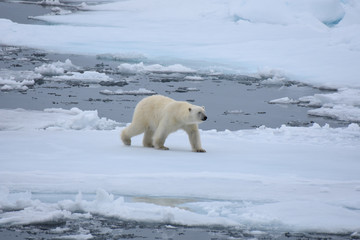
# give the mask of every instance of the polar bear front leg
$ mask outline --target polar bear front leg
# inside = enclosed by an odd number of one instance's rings
[[[192,149],[193,152],[207,152],[202,148],[201,143],[200,136],[197,124],[191,124],[183,127],[183,129],[187,132]]]
[[[143,139],[143,146],[146,147],[154,147],[153,142],[153,136],[154,132],[149,126],[145,131]]]

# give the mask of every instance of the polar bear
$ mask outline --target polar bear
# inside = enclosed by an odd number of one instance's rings
[[[154,95],[145,98],[138,103],[134,111],[132,123],[123,130],[121,134],[121,139],[125,145],[131,145],[131,137],[144,133],[143,142],[143,146],[148,147],[152,147],[163,150],[168,150],[168,148],[164,146],[164,142],[169,134],[183,128],[187,132],[192,149],[195,152],[206,152],[202,147],[198,128],[198,124],[206,120],[207,118],[204,107],[193,105],[187,102],[179,101],[160,95]]]

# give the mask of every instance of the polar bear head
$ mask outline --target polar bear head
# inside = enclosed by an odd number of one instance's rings
[[[188,107],[189,114],[188,117],[188,122],[191,123],[200,123],[208,119],[207,118],[205,111],[205,107],[202,106],[202,107],[194,105],[192,105]]]

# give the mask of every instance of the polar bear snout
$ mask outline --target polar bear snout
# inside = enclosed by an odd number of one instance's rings
[[[207,115],[206,117],[205,113],[201,112],[199,112],[199,117],[201,121],[206,121],[207,119]]]

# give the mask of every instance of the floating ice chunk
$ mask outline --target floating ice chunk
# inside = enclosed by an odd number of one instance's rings
[[[78,72],[68,72],[67,74],[58,76],[54,76],[50,78],[47,78],[47,80],[62,81],[78,81],[90,83],[96,83],[104,81],[112,81],[113,79],[105,74],[106,73],[101,73],[94,71],[86,71],[82,73]]]
[[[297,100],[292,99],[288,97],[282,97],[284,98],[275,99],[268,102],[271,104],[296,104],[300,102]]]
[[[0,69],[0,77],[2,77],[4,79],[11,79],[17,81],[28,80],[32,80],[37,79],[43,77],[39,74],[34,72],[35,71],[30,71],[26,70],[18,71],[6,69]]]
[[[90,6],[85,2],[83,2],[77,6],[78,9],[83,10],[92,10],[88,7]]]
[[[89,230],[84,229],[80,227],[79,230],[79,234],[72,235],[68,235],[64,236],[56,237],[56,239],[73,240],[85,240],[92,239],[94,238],[92,234],[91,234]]]
[[[300,97],[299,100],[300,103],[306,106],[315,107],[321,107],[322,105],[322,104],[321,100],[318,99],[314,96],[307,96],[303,97]]]
[[[313,96],[306,97],[300,98],[300,101],[310,101],[309,104],[312,105],[320,104],[323,105],[328,104],[332,105],[341,104],[356,106],[360,106],[360,89],[340,88],[337,92],[325,94],[316,94]]]
[[[187,80],[196,81],[200,81],[204,80],[203,77],[199,76],[187,76],[183,79]]]
[[[17,81],[12,78],[10,79],[2,79],[0,76],[0,89],[3,91],[17,90],[24,91],[28,90],[28,86],[31,86],[35,84],[35,81],[33,80],[29,80]]]
[[[134,74],[141,72],[145,72],[144,64],[142,62],[138,64],[134,64],[124,63],[119,65],[118,67],[118,71],[123,73]]]
[[[113,79],[104,73],[100,73],[95,71],[91,71],[77,72],[80,68],[72,63],[68,58],[65,62],[60,62],[60,61],[49,64],[44,64],[40,66],[35,68],[35,72],[39,73],[44,76],[47,77],[46,80],[63,81],[80,81],[93,83],[97,83],[103,81],[110,81]]]
[[[253,77],[260,79],[261,83],[261,84],[268,85],[284,85],[288,80],[288,79],[283,71],[275,69],[273,69],[265,67],[257,72],[258,73],[253,74]]]
[[[262,84],[267,85],[282,85],[286,82],[286,78],[281,76],[282,77],[278,76],[274,76],[272,77],[261,81]]]
[[[318,109],[313,109],[308,111],[309,115],[325,117],[346,121],[355,122],[360,122],[360,89],[355,89],[343,88],[334,93],[324,94],[316,94],[313,96],[307,96],[299,98],[300,103],[307,106],[314,107],[318,107]]]
[[[241,110],[228,110],[224,112],[225,115],[232,114],[241,114],[245,113]]]
[[[157,93],[151,90],[148,90],[144,88],[140,88],[137,90],[133,90],[125,91],[121,89],[117,90],[118,91],[104,90],[100,91],[101,94],[108,95],[153,95]]]
[[[177,92],[183,93],[193,91],[201,91],[197,88],[185,87],[180,87],[174,91]]]
[[[146,65],[145,66],[143,62],[139,62],[141,63],[135,64],[123,63],[118,66],[118,71],[124,73],[134,74],[144,72],[152,72],[171,73],[175,73],[173,72],[180,73],[191,73],[196,72],[196,71],[190,68],[184,66],[180,64],[176,64],[167,66],[159,65],[161,64]]]
[[[68,59],[64,61],[66,62],[60,62],[60,61],[49,64],[44,64],[40,66],[35,68],[35,72],[38,73],[39,73],[44,76],[53,76],[62,75],[66,73],[68,71],[74,71],[79,69],[80,68],[72,64],[71,60]]]
[[[42,5],[64,5],[58,0],[43,0],[39,3]]]
[[[347,105],[334,105],[336,106],[328,107],[322,107],[317,109],[313,109],[308,111],[308,114],[314,116],[326,117],[344,121],[355,122],[360,122],[360,108],[358,107],[351,106]]]
[[[73,11],[63,9],[63,8],[58,7],[54,7],[52,8],[51,9],[52,13],[56,15],[65,15],[73,13],[71,12]]]

